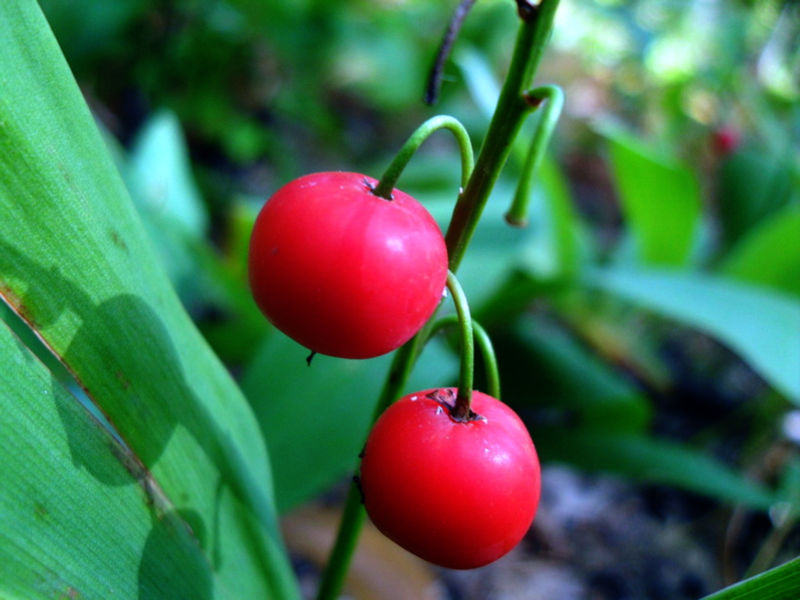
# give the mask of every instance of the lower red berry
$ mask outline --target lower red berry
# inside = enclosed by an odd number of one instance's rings
[[[389,407],[376,423],[365,446],[360,475],[360,480],[366,509],[373,523],[388,537],[407,550],[428,561],[447,568],[465,569],[483,566],[503,556],[519,543],[532,523],[539,502],[541,479],[538,457],[526,427],[513,411],[499,400],[477,391],[472,396],[473,419],[458,422],[450,414],[457,394],[455,388],[440,388],[407,395]]]

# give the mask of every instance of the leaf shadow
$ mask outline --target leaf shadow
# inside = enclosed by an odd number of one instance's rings
[[[164,547],[172,544],[187,532],[181,530],[188,526],[202,548],[205,548],[205,530],[201,516],[196,511],[184,509],[169,512],[154,520],[153,525],[144,546],[138,572],[139,600],[150,600],[154,598],[162,598],[172,600],[211,600],[213,596],[213,580],[201,554],[188,544],[175,544],[180,553],[176,558],[177,564],[181,565],[183,572],[191,574],[191,579],[176,576],[170,565],[164,563],[162,559]]]
[[[213,465],[219,470],[219,479],[213,500],[213,513],[204,518],[218,521],[220,507],[221,487],[229,487],[236,498],[249,509],[271,539],[266,548],[256,535],[250,538],[267,553],[269,544],[279,545],[274,509],[266,496],[254,489],[240,468],[241,458],[229,433],[224,431],[190,386],[169,331],[154,307],[142,297],[132,294],[118,294],[98,302],[54,265],[49,267],[41,265],[4,241],[0,239],[0,293],[66,367],[94,405],[111,425],[111,432],[121,444],[109,444],[110,450],[142,486],[148,503],[154,509],[154,537],[166,535],[164,526],[159,524],[167,513],[179,518],[190,514],[195,521],[188,526],[194,532],[207,530],[202,515],[188,508],[174,509],[174,505],[186,505],[194,499],[187,497],[168,498],[150,474],[179,425],[188,431]],[[73,461],[106,486],[130,485],[131,479],[123,472],[96,468],[95,463],[81,452],[75,421],[81,415],[59,407],[59,414],[66,431]],[[48,328],[58,326],[61,318],[77,318],[81,322],[66,348],[56,348],[49,344]],[[219,569],[222,559],[219,538],[215,535],[214,546],[207,554],[213,569]],[[97,377],[93,372],[99,363],[112,377]],[[8,283],[9,279],[25,286],[22,294]],[[142,344],[132,352],[130,340],[133,335]]]

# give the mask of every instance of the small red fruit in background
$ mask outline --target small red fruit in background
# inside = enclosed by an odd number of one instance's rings
[[[741,143],[741,135],[738,129],[730,125],[725,125],[719,127],[712,132],[711,137],[711,142],[712,148],[717,155],[722,156],[726,156],[737,150]]]
[[[531,525],[539,502],[541,479],[538,457],[526,427],[513,411],[499,400],[477,391],[473,392],[471,407],[476,417],[458,422],[450,415],[456,396],[455,388],[440,388],[407,395],[390,406],[377,421],[365,445],[360,474],[360,482],[367,513],[380,531],[405,549],[428,561],[447,568],[465,569],[483,566],[503,556],[519,543]]]
[[[395,188],[391,201],[371,193],[378,181],[360,174],[345,172],[325,172],[303,176],[280,188],[266,203],[257,217],[250,243],[249,278],[255,301],[266,316],[278,329],[314,352],[346,358],[368,358],[392,351],[410,339],[431,316],[442,297],[447,275],[447,251],[441,231],[429,212],[412,197]]]

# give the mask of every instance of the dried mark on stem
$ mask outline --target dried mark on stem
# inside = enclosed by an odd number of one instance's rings
[[[534,109],[538,108],[544,101],[546,97],[539,96],[528,91],[523,94],[523,99],[526,105]]]

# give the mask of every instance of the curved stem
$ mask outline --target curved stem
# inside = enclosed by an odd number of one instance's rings
[[[500,399],[500,380],[499,371],[493,344],[487,332],[483,327],[473,320],[473,329],[475,338],[482,353],[486,379],[487,393],[496,399]]]
[[[545,154],[546,149],[556,126],[564,105],[564,94],[561,88],[555,85],[546,85],[532,90],[526,93],[525,97],[529,105],[535,110],[545,101],[546,104],[540,119],[536,126],[532,141],[524,163],[522,176],[518,184],[512,204],[505,216],[507,223],[516,226],[525,226],[527,222],[528,209],[534,180]]]
[[[486,377],[486,393],[497,399],[500,399],[500,384],[499,371],[496,356],[493,345],[489,336],[485,329],[479,323],[473,319],[472,323],[474,338],[483,358],[484,369]],[[441,318],[434,322],[430,330],[429,338],[435,337],[440,331],[458,323],[458,317],[455,313]]]
[[[471,141],[467,132],[463,125],[456,118],[446,115],[440,115],[431,118],[424,122],[408,139],[387,168],[373,192],[377,196],[389,199],[400,175],[415,152],[428,137],[439,129],[449,129],[455,137],[458,144],[461,157],[461,188],[465,187],[472,173],[474,158]]]
[[[452,415],[456,421],[468,421],[472,413],[470,407],[473,387],[474,373],[474,347],[473,326],[469,306],[463,289],[455,276],[452,272],[448,272],[447,279],[447,286],[451,293],[457,314],[461,337],[460,365],[457,396]]]

